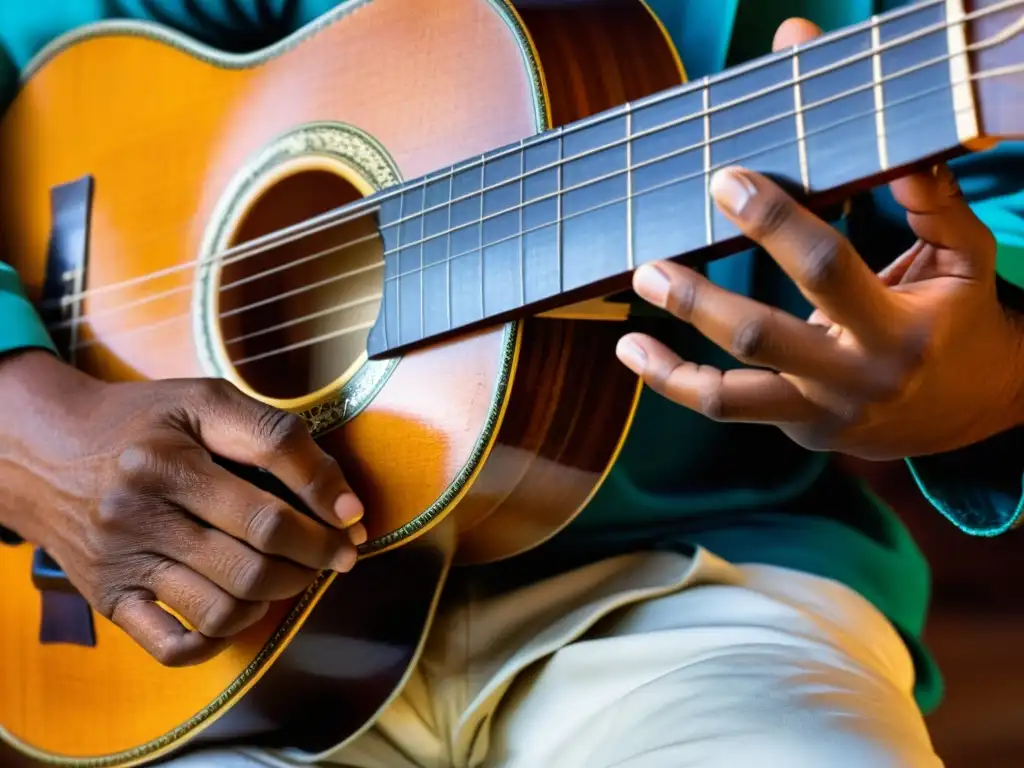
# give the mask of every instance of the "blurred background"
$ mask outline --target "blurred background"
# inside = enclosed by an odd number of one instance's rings
[[[943,703],[927,720],[937,751],[949,768],[1018,768],[1024,764],[1024,580],[1020,566],[1024,559],[1024,528],[993,539],[971,537],[962,533],[923,500],[903,462],[875,463],[846,460],[904,518],[933,567],[933,604],[925,638],[943,672],[946,694]]]

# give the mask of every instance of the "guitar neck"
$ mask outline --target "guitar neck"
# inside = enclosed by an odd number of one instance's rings
[[[736,228],[716,209],[708,193],[710,176],[720,168],[736,164],[772,176],[815,206],[833,201],[855,189],[877,185],[902,169],[955,154],[979,136],[964,25],[946,17],[951,3],[931,1],[890,14],[704,80],[655,95],[533,137],[413,181],[383,199],[378,213],[385,251],[384,302],[368,340],[370,357],[390,355],[449,335],[605,295],[627,287],[636,266],[665,258],[699,263],[734,252],[745,245]]]

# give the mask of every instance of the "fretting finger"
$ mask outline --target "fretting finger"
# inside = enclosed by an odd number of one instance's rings
[[[870,345],[891,343],[895,307],[883,284],[858,255],[845,237],[797,203],[779,187],[764,176],[738,168],[726,168],[712,177],[711,190],[718,205],[746,236],[763,247],[779,264],[810,302],[839,324],[847,328],[864,343]]]
[[[702,366],[683,360],[664,345],[644,334],[628,334],[621,339],[617,348],[618,357],[626,366],[639,375],[650,388],[665,397],[713,420],[778,424],[796,424],[809,423],[822,415],[822,410],[804,398],[796,388],[780,375],[766,370],[740,369],[723,372],[711,366]]]
[[[638,295],[692,325],[706,337],[740,361],[752,365],[772,368],[780,372],[813,379],[845,391],[873,394],[877,390],[888,391],[889,382],[883,380],[878,365],[866,365],[864,356],[855,346],[841,343],[818,326],[812,325],[787,313],[722,289],[690,269],[666,261],[655,265],[646,265],[637,270],[633,284]]]

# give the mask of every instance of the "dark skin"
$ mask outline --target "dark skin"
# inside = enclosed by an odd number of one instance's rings
[[[199,380],[107,384],[77,371],[44,351],[24,351],[0,362],[0,523],[48,550],[89,602],[163,664],[186,665],[208,659],[230,637],[265,615],[269,601],[298,596],[321,569],[350,570],[367,532],[359,522],[364,511],[335,462],[318,448],[299,419],[250,399],[227,382]],[[766,178],[736,168],[736,185],[715,181],[719,205],[741,229],[767,249],[819,309],[807,322],[719,289],[691,270],[665,263],[637,269],[634,286],[642,297],[672,312],[755,368],[724,373],[682,360],[650,337],[630,333],[619,345],[620,358],[662,395],[714,418],[775,424],[805,447],[883,458],[952,450],[1020,422],[1023,356],[1022,332],[996,301],[993,238],[960,198],[948,173],[917,174],[892,185],[921,241],[880,275],[873,275],[838,233],[800,207]],[[295,492],[318,517],[314,521],[214,464],[212,455],[264,468]],[[820,35],[810,23],[793,19],[779,28],[776,49]],[[188,627],[158,605],[158,600],[186,619]]]
[[[966,204],[949,170],[942,166],[893,181],[891,189],[920,241],[879,274],[874,274],[842,235],[802,207],[766,177],[742,168],[722,169],[711,181],[717,207],[785,270],[816,310],[806,321],[718,287],[694,271],[668,262],[641,267],[634,275],[634,289],[642,298],[676,315],[749,367],[724,372],[684,360],[648,335],[628,334],[619,343],[618,358],[661,395],[714,419],[776,425],[801,446],[880,460],[953,451],[1020,424],[1024,413],[1020,383],[1024,378],[1024,335],[1021,318],[1004,311],[996,295],[996,246],[993,236]],[[821,30],[805,20],[786,21],[775,37],[776,50],[818,36]]]
[[[161,663],[174,666],[197,663],[217,653],[228,638],[263,617],[270,602],[296,596],[307,588],[320,568],[347,572],[356,563],[356,546],[366,540],[361,503],[350,490],[337,463],[315,444],[301,419],[252,400],[227,382],[202,380],[109,384],[80,373],[45,351],[29,351],[0,361],[0,424],[0,523],[42,546],[58,561],[74,585],[97,611],[120,627]],[[319,517],[313,520],[213,463],[213,454],[272,472]],[[168,605],[192,626],[186,627],[156,603]]]

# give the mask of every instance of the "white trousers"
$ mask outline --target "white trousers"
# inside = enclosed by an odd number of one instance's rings
[[[172,768],[291,768],[308,764],[365,768],[651,768],[694,766],[809,768],[933,768],[941,766],[912,695],[914,676],[909,652],[887,620],[863,598],[839,583],[784,568],[727,563],[704,549],[693,557],[670,553],[641,553],[606,560],[503,594],[475,597],[472,582],[451,582],[421,660],[399,696],[371,728],[330,753],[311,755],[236,749],[197,754],[171,761]]]

